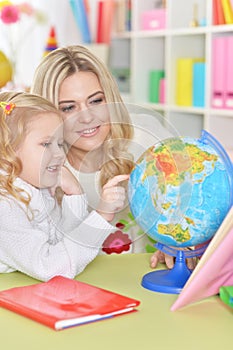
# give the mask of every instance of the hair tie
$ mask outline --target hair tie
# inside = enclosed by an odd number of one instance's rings
[[[0,107],[2,107],[5,113],[5,114],[9,115],[16,106],[14,103],[1,101],[0,103]]]

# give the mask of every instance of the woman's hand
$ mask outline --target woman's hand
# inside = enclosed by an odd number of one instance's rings
[[[153,269],[154,268],[160,263],[166,264],[167,268],[171,269],[174,267],[175,259],[173,256],[168,255],[163,252],[159,250],[157,250],[152,256],[150,260],[150,265]],[[187,267],[192,270],[193,269],[194,269],[197,264],[197,259],[195,258],[187,258],[186,261]]]
[[[122,186],[117,185],[121,182],[129,179],[129,175],[118,175],[109,180],[103,187],[100,201],[98,206],[97,211],[104,219],[108,221],[112,221],[114,217],[116,212],[117,212],[123,208],[125,204],[125,199],[126,197],[125,188]]]

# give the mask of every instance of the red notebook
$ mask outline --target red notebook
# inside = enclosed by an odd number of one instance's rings
[[[140,303],[139,301],[129,297],[75,280],[60,276],[56,276],[47,282],[42,282],[37,284],[26,286],[13,288],[6,290],[0,292],[0,306],[8,309],[57,330],[92,322],[112,317],[137,310],[135,309]]]

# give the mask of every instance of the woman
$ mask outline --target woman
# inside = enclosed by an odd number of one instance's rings
[[[31,92],[38,94],[50,100],[61,110],[64,121],[65,137],[68,147],[67,159],[69,168],[78,179],[87,194],[89,205],[94,208],[98,200],[100,188],[111,178],[116,175],[130,173],[134,162],[143,151],[160,139],[171,136],[171,134],[158,123],[154,117],[133,113],[139,109],[133,105],[127,109],[121,98],[118,88],[111,74],[105,65],[91,51],[84,47],[76,45],[64,48],[60,48],[53,51],[43,59],[36,70],[31,88]],[[128,206],[123,211],[119,212],[111,223],[115,225],[117,229],[105,240],[102,251],[108,254],[114,253],[154,251],[153,243],[135,222]],[[168,267],[173,267],[173,258],[158,251],[153,254],[150,266],[155,267],[158,262],[166,262]],[[144,125],[153,118],[154,133],[151,132],[151,122],[146,129]],[[131,121],[128,110],[129,108],[133,116]]]

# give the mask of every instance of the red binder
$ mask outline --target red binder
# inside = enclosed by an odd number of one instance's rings
[[[212,107],[215,108],[224,108],[225,103],[224,98],[225,88],[226,74],[225,76],[226,70],[226,37],[220,36],[218,37],[214,37],[213,40],[212,64]]]
[[[222,0],[213,0],[213,24],[216,25],[221,25],[225,24],[224,12],[223,11],[222,4]]]
[[[112,29],[113,22],[114,6],[114,1],[112,0],[100,0],[102,1],[98,1],[97,8],[97,34],[96,41],[97,43],[101,43],[110,44]]]

